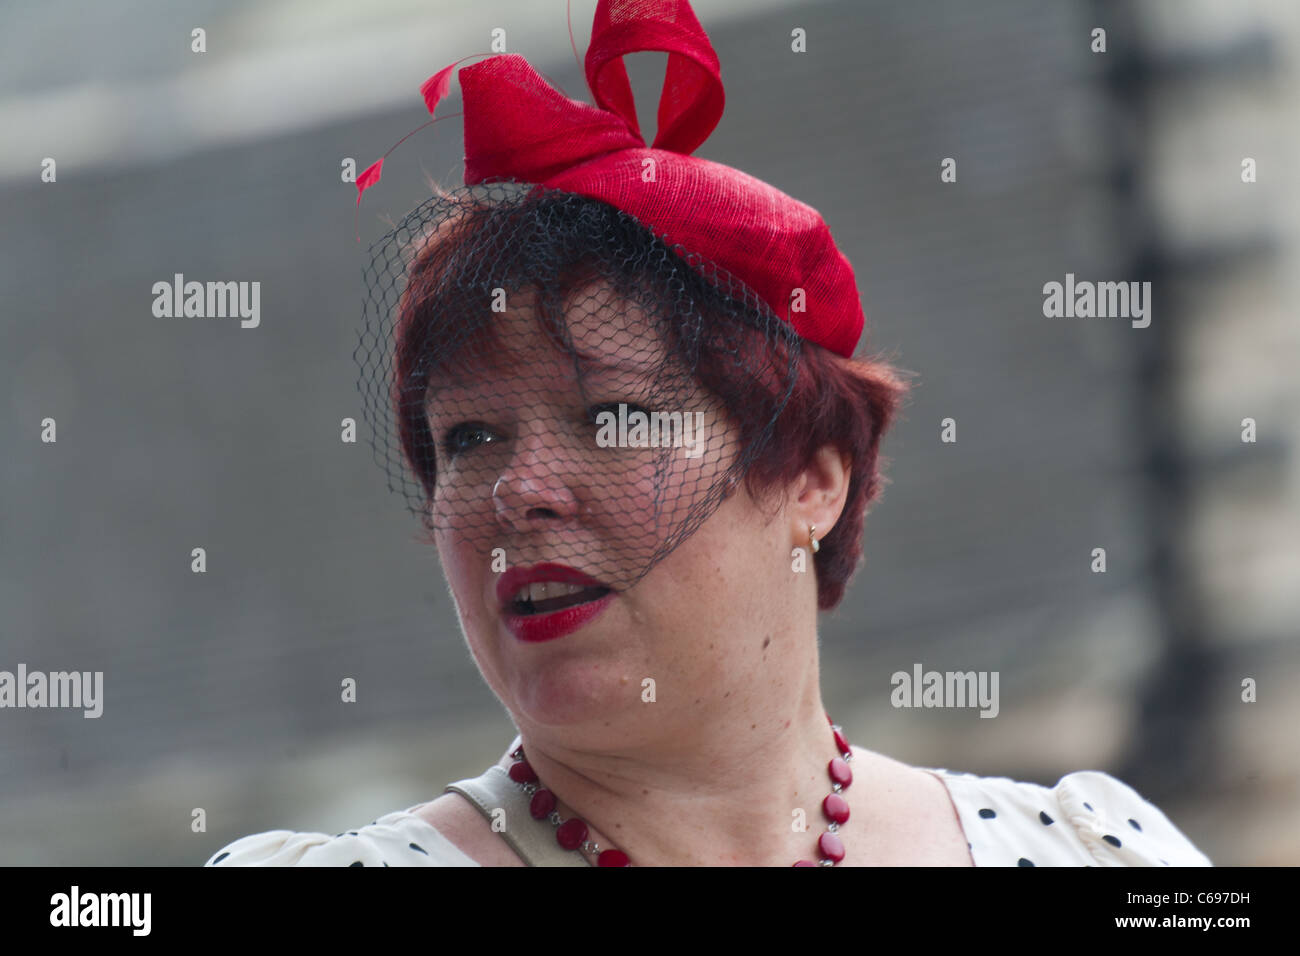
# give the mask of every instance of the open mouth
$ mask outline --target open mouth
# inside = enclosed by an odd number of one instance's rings
[[[542,582],[528,585],[522,588],[508,604],[507,609],[509,613],[518,616],[536,616],[566,609],[599,600],[612,591],[607,587],[573,585],[556,582]]]

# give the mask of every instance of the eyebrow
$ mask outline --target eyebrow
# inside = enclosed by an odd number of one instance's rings
[[[470,388],[492,377],[491,368],[484,368],[479,362],[468,365],[453,364],[430,377],[425,396],[426,407],[432,404],[433,398],[441,393],[460,388]],[[617,361],[605,356],[586,354],[574,347],[572,351],[573,360],[583,375],[603,371],[626,372],[641,376],[653,373],[661,364],[656,361],[639,363],[632,361]],[[506,362],[503,367],[510,368]]]
[[[659,362],[643,363],[638,363],[631,361],[619,361],[601,356],[587,355],[575,349],[575,357],[576,363],[582,370],[587,371],[603,369],[627,371],[644,374],[652,371],[659,366]]]
[[[454,388],[470,387],[480,382],[487,377],[485,369],[481,369],[477,364],[472,366],[456,366],[441,370],[436,374],[429,375],[426,391],[430,394]]]

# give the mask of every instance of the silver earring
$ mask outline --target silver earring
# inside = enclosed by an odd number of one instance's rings
[[[811,550],[815,555],[819,550],[820,546],[815,534],[815,525],[809,525],[809,533]]]

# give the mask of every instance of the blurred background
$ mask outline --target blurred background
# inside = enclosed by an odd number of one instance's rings
[[[885,446],[892,482],[866,522],[866,561],[841,608],[821,619],[825,702],[854,742],[907,762],[1052,784],[1070,770],[1103,769],[1133,784],[1218,864],[1300,863],[1300,319],[1300,9],[1288,0],[1127,2],[694,0],[722,64],[728,111],[697,155],[740,167],[821,210],[857,272],[869,325],[865,345],[917,374],[912,399]],[[459,119],[423,129],[392,155],[358,212],[343,161],[363,169],[427,118],[418,86],[453,59],[489,49],[493,28],[572,97],[590,100],[571,48],[562,0],[260,0],[27,0],[0,12],[0,669],[104,671],[104,716],[88,721],[79,710],[0,710],[0,864],[199,864],[234,837],[273,828],[338,832],[436,796],[447,782],[483,771],[508,745],[514,729],[470,661],[438,564],[361,440],[341,442],[340,420],[362,417],[354,363],[366,246],[428,194],[427,176],[455,186],[463,173]],[[924,669],[1000,671],[1000,714],[892,708],[890,674]],[[261,282],[261,321],[154,318],[152,286],[173,277]],[[1043,284],[1078,279],[1153,283],[1152,323],[1043,316]],[[644,130],[653,130],[662,54],[630,58]],[[573,0],[573,37],[585,52],[595,0]],[[340,680],[357,680],[357,703],[340,702]],[[190,571],[192,548],[207,549],[207,573]],[[42,419],[56,419],[57,443],[41,442]],[[957,182],[940,182],[943,159],[956,159]],[[940,442],[940,421],[952,417],[958,441]],[[191,52],[193,29],[206,30],[206,53]],[[195,807],[206,810],[207,832],[191,832]],[[806,30],[806,53],[791,51],[793,29]],[[1093,548],[1106,549],[1106,573],[1093,572]],[[1243,680],[1257,681],[1257,702],[1243,702]],[[457,84],[439,114],[461,109]]]

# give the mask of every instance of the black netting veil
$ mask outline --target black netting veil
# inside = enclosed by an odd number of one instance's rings
[[[597,200],[523,184],[495,183],[435,194],[370,249],[361,337],[356,350],[364,418],[376,459],[433,539],[443,545],[469,547],[510,567],[546,562],[568,565],[617,591],[632,586],[706,520],[771,444],[775,424],[793,391],[802,341],[746,284],[703,259],[666,243],[628,214]]]

